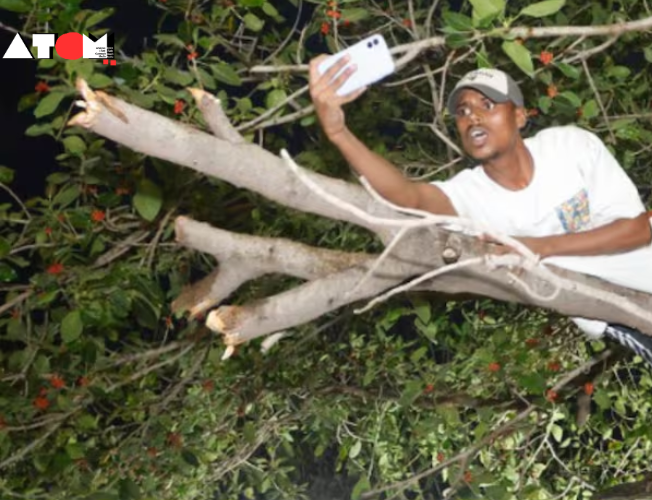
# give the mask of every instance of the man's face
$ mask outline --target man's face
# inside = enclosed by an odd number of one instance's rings
[[[520,129],[526,124],[526,116],[523,108],[517,108],[512,102],[500,103],[495,103],[478,91],[470,89],[465,89],[459,95],[456,107],[456,123],[463,147],[467,154],[477,161],[487,161],[496,159],[513,148],[520,136]]]

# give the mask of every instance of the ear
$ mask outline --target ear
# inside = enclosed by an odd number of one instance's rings
[[[528,119],[527,111],[525,107],[516,107],[514,111],[515,112],[516,120],[517,125],[519,129],[522,129],[526,126]]]

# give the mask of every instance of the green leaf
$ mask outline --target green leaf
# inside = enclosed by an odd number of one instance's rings
[[[185,49],[186,45],[180,38],[175,35],[167,34],[158,34],[153,37],[160,43],[166,45],[170,45],[179,47]]]
[[[367,491],[371,489],[370,483],[367,477],[364,474],[358,481],[355,485],[352,491],[351,496],[351,500],[359,500],[362,494]]]
[[[582,107],[582,117],[588,119],[594,118],[594,117],[598,116],[599,112],[599,108],[597,103],[593,98],[585,103]]]
[[[529,5],[525,7],[520,11],[519,15],[525,15],[533,17],[543,17],[551,15],[559,11],[565,4],[565,0],[545,0],[545,1],[534,3]]]
[[[648,47],[645,47],[644,50],[644,56],[647,62],[652,63],[652,48]]]
[[[61,334],[62,338],[65,343],[70,343],[76,340],[80,337],[83,330],[83,324],[80,311],[76,310],[68,313],[61,322]]]
[[[534,71],[534,68],[530,51],[524,46],[513,41],[504,41],[502,45],[502,49],[519,68],[528,75],[532,75]]]
[[[505,0],[470,0],[470,2],[473,6],[473,17],[474,25],[478,26],[496,18],[504,11],[505,5]]]
[[[65,149],[69,152],[74,155],[79,156],[86,150],[86,145],[84,141],[78,136],[69,136],[65,138],[64,137],[63,142]]]
[[[134,207],[143,218],[148,221],[153,221],[161,210],[163,201],[161,189],[153,182],[147,179],[143,179],[139,184],[135,195],[133,198]]]
[[[0,237],[0,258],[4,257],[8,255],[11,249],[11,244],[4,238]]]
[[[573,79],[578,79],[581,74],[580,70],[576,67],[566,63],[561,62],[556,65],[562,72],[566,76]]]
[[[25,134],[26,136],[33,137],[50,133],[52,132],[53,128],[51,123],[39,123],[32,125],[26,129]]]
[[[211,66],[210,68],[214,76],[217,80],[232,86],[239,86],[243,84],[240,77],[237,73],[229,64],[225,63],[219,63]]]
[[[461,14],[457,12],[449,11],[445,11],[442,16],[446,26],[453,28],[456,31],[473,31],[473,24],[472,20],[468,16]]]
[[[5,166],[0,166],[0,183],[6,184],[10,184],[13,181],[15,174],[14,170],[9,168]]]
[[[61,172],[56,172],[46,177],[46,182],[50,184],[53,184],[57,185],[62,184],[69,181],[70,179],[70,174]]]
[[[89,85],[93,88],[106,88],[114,83],[113,79],[106,75],[101,73],[94,73],[88,80]]]
[[[418,361],[426,355],[428,351],[428,347],[425,346],[418,349],[414,352],[412,354],[410,357],[410,361],[414,364],[418,363]]]
[[[0,9],[8,10],[13,12],[20,13],[26,13],[30,11],[32,7],[31,3],[24,0],[0,0]]]
[[[565,91],[561,93],[560,93],[558,97],[561,97],[567,100],[573,107],[578,108],[582,105],[581,99],[573,92],[569,91]]]
[[[190,465],[194,467],[198,467],[200,466],[200,462],[196,455],[191,451],[189,449],[186,449],[182,450],[181,455],[184,461]]]
[[[341,19],[349,22],[354,23],[367,19],[370,15],[370,10],[366,8],[346,8],[341,10]]]
[[[164,69],[163,75],[164,79],[170,82],[177,84],[181,86],[187,86],[193,82],[193,77],[190,72],[185,71],[181,71],[175,68],[168,67]]]
[[[619,80],[623,80],[627,78],[631,75],[631,71],[628,67],[624,66],[614,66],[609,68],[606,72],[608,76],[612,76]]]
[[[279,14],[278,10],[274,7],[272,3],[268,2],[265,2],[262,7],[263,12],[271,17],[275,18],[279,16]]]
[[[120,481],[119,486],[119,496],[120,500],[138,500],[142,497],[140,489],[138,485],[130,478],[127,478]]]
[[[72,460],[76,460],[84,458],[85,454],[83,448],[80,444],[76,443],[68,443],[65,448],[67,454]]]
[[[51,370],[49,359],[47,356],[41,354],[37,356],[37,357],[32,365],[36,373],[40,375],[49,373]]]
[[[563,428],[556,424],[553,424],[551,428],[551,432],[554,439],[559,443],[562,441],[563,437]]]
[[[264,26],[265,22],[253,13],[249,12],[244,17],[244,22],[246,27],[251,30],[256,32],[261,30]]]
[[[115,13],[113,8],[107,8],[100,11],[95,12],[86,20],[85,25],[86,29],[90,28],[100,23]]]
[[[34,111],[34,117],[39,118],[49,115],[55,111],[65,96],[65,94],[60,92],[51,92],[40,101]]]
[[[284,102],[287,98],[287,93],[282,89],[275,89],[267,94],[266,101],[266,105],[267,109],[271,109]]]
[[[81,193],[79,186],[74,185],[66,188],[58,192],[53,201],[53,205],[58,206],[61,208],[64,208],[69,205],[78,198]]]
[[[356,441],[350,449],[348,454],[351,459],[353,459],[357,457],[361,451],[362,445],[361,441]]]
[[[65,65],[67,73],[71,76],[76,75],[77,77],[81,77],[88,80],[93,73],[95,65],[94,66],[93,60],[80,58],[76,60],[66,60]]]
[[[3,261],[0,265],[0,282],[14,282],[17,278],[17,274],[15,270]]]
[[[418,380],[412,380],[405,383],[405,388],[401,394],[399,401],[400,406],[408,406],[422,393],[423,389],[423,385],[422,381]]]

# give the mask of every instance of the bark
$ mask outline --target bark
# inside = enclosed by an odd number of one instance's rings
[[[302,211],[356,224],[373,232],[387,245],[400,230],[398,222],[413,225],[380,261],[374,255],[319,249],[287,240],[231,233],[185,217],[176,220],[176,241],[189,248],[214,255],[220,266],[203,280],[184,291],[174,303],[175,310],[188,310],[195,316],[221,304],[243,284],[266,274],[285,274],[305,280],[303,284],[273,296],[240,306],[222,305],[207,315],[206,326],[224,334],[225,343],[230,346],[306,323],[340,307],[370,299],[414,278],[437,269],[439,276],[424,280],[412,289],[466,295],[470,294],[543,307],[570,316],[579,316],[625,324],[652,335],[652,296],[620,287],[592,277],[546,265],[536,264],[520,256],[509,256],[497,261],[485,258],[492,245],[472,236],[440,227],[436,224],[415,226],[415,217],[394,210],[358,186],[301,169],[294,173],[284,159],[255,145],[246,143],[228,121],[217,100],[200,90],[191,91],[214,136],[90,89],[82,79],[77,84],[86,104],[86,110],[73,118],[69,124],[81,126],[136,151],[190,168],[260,194],[271,200]]]

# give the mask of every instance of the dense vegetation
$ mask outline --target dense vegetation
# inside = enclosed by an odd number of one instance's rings
[[[250,139],[275,152],[285,146],[304,167],[351,180],[347,165],[319,133],[306,91],[289,98],[307,83],[300,66],[322,51],[334,51],[373,32],[383,32],[391,46],[445,34],[446,45],[433,46],[347,109],[350,125],[369,146],[402,167],[408,175],[446,178],[464,165],[444,135],[455,141],[453,123],[443,110],[441,98],[463,72],[478,66],[498,66],[517,76],[527,98],[532,132],[549,125],[575,123],[601,135],[639,187],[649,207],[652,86],[650,35],[642,30],[615,37],[574,34],[515,37],[505,27],[593,26],[642,19],[650,15],[645,1],[588,3],[554,0],[533,4],[492,0],[464,2],[391,1],[149,0],[160,30],[138,54],[121,51],[126,37],[138,36],[114,26],[118,64],[111,67],[92,60],[34,60],[40,83],[17,106],[35,117],[27,136],[48,135],[60,145],[59,171],[49,176],[41,196],[0,205],[0,291],[0,498],[124,500],[142,498],[345,498],[408,480],[384,494],[389,498],[451,498],[522,499],[585,498],[612,485],[642,478],[652,453],[651,374],[640,359],[583,338],[565,318],[539,310],[485,300],[460,302],[449,297],[406,295],[360,316],[347,309],[298,329],[264,355],[258,342],[244,345],[232,359],[221,361],[223,346],[202,323],[171,314],[171,304],[183,287],[213,270],[212,258],[176,246],[171,222],[181,213],[232,231],[288,237],[318,246],[346,250],[378,250],[380,244],[361,229],[293,211],[223,183],[126,149],[66,123],[77,99],[74,81],[81,75],[93,87],[196,127],[206,127],[186,87],[201,87],[219,96],[232,122]],[[23,33],[84,31],[102,36],[111,22],[112,9],[90,10],[82,0],[0,0],[0,8],[19,14]],[[230,299],[237,303],[282,289],[287,281],[265,276]],[[0,187],[9,192],[16,165],[0,166]]]

